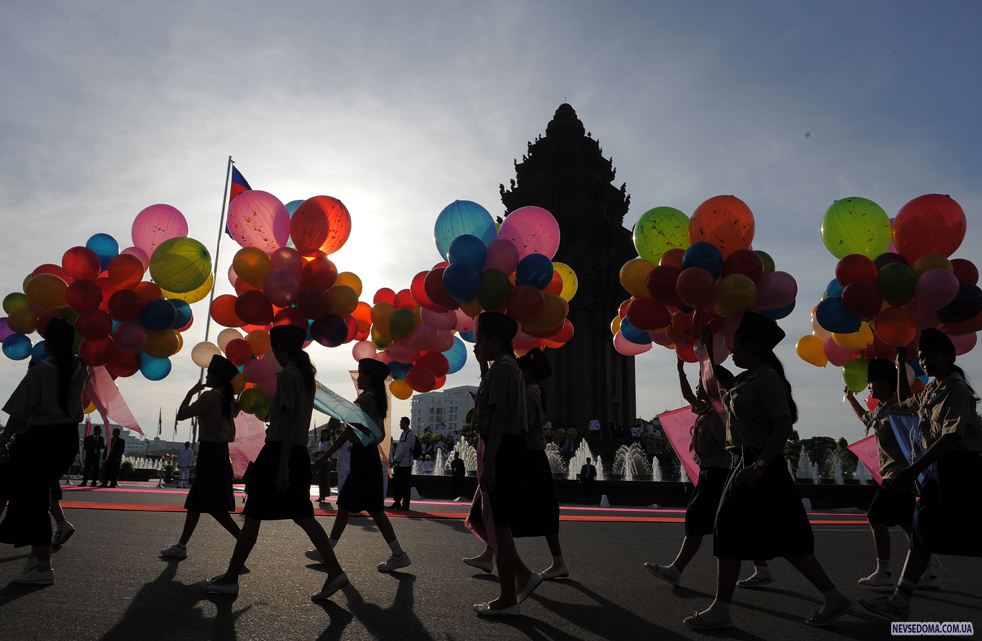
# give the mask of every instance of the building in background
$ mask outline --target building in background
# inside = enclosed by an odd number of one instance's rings
[[[423,434],[428,426],[434,434],[442,423],[451,431],[458,431],[462,429],[467,414],[474,406],[474,400],[471,394],[476,394],[478,388],[474,386],[460,386],[433,393],[416,394],[412,397],[411,424],[412,428],[416,434]]]

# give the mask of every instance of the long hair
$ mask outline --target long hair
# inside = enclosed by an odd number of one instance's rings
[[[69,413],[68,405],[72,379],[77,365],[77,361],[73,354],[74,330],[68,323],[58,317],[51,320],[45,332],[45,348],[47,353],[55,362],[58,372],[58,382],[57,397],[59,405],[64,412]]]
[[[383,418],[388,414],[388,404],[384,379],[380,380],[373,374],[369,373],[367,375],[371,382],[371,386],[365,390],[373,395],[377,407],[380,411]],[[367,374],[360,373],[359,376],[364,376]]]
[[[309,355],[301,349],[297,349],[289,352],[289,356],[301,371],[306,388],[313,393],[315,386],[316,369],[311,361]]]
[[[796,423],[798,419],[798,408],[793,398],[791,385],[787,379],[783,366],[780,360],[772,350],[766,350],[763,355],[763,361],[778,373],[786,388],[787,398],[791,415],[792,424]]]
[[[969,382],[966,374],[962,368],[956,364],[952,364],[953,371],[957,372],[961,376],[976,402],[978,402],[979,398],[977,393]]]

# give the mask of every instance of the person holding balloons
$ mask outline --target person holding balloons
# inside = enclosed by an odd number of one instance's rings
[[[238,537],[241,530],[229,514],[235,510],[235,502],[232,487],[233,475],[229,455],[228,443],[234,440],[235,434],[234,418],[238,409],[231,381],[239,372],[235,365],[220,355],[214,355],[209,364],[205,381],[195,384],[188,392],[177,412],[177,419],[183,421],[197,416],[200,440],[195,478],[185,501],[186,517],[183,531],[178,542],[161,551],[160,557],[178,560],[187,558],[187,546],[202,513],[209,513],[227,531],[234,537]],[[191,398],[200,393],[199,398],[192,403]]]
[[[369,512],[391,551],[390,557],[377,565],[378,572],[391,572],[411,565],[410,557],[402,548],[384,508],[383,471],[378,441],[373,439],[365,445],[356,435],[354,429],[368,433],[367,426],[348,425],[323,456],[326,460],[347,443],[351,443],[350,470],[339,491],[337,502],[338,513],[330,534],[331,547],[335,546],[344,532],[351,512]],[[389,409],[385,389],[385,381],[389,374],[389,366],[373,358],[364,358],[358,361],[358,375],[357,386],[362,391],[355,402],[377,426],[382,426]],[[317,556],[311,551],[308,556],[317,560]]]
[[[956,363],[956,349],[950,338],[939,330],[926,328],[921,334],[918,346],[918,359],[923,370],[932,379],[921,392],[912,395],[905,373],[906,349],[898,349],[897,364],[900,371],[897,382],[901,408],[916,413],[919,418],[923,451],[909,466],[894,475],[887,485],[901,490],[919,482],[920,498],[914,513],[910,545],[901,578],[891,596],[859,601],[863,607],[873,613],[894,621],[907,620],[912,597],[920,579],[927,568],[932,554],[982,557],[982,494],[978,490],[982,481],[982,423],[976,411],[979,398],[967,381],[963,371]]]
[[[900,526],[909,538],[916,504],[912,486],[898,487],[892,485],[892,479],[909,465],[892,427],[889,415],[901,412],[896,393],[898,377],[897,368],[887,359],[875,358],[868,361],[868,382],[871,395],[878,403],[873,411],[866,411],[858,402],[848,386],[844,391],[846,399],[859,419],[865,424],[867,432],[873,430],[876,437],[880,466],[879,472],[883,480],[868,508],[867,514],[872,534],[877,561],[875,572],[858,580],[858,584],[869,587],[886,587],[894,584],[889,568],[890,560],[890,526]]]
[[[271,352],[283,369],[277,376],[277,386],[271,409],[265,445],[250,468],[247,500],[244,510],[245,522],[239,535],[226,573],[203,584],[207,593],[237,595],[239,591],[238,579],[257,540],[262,521],[291,519],[302,528],[321,555],[329,573],[321,590],[310,598],[314,601],[324,601],[348,584],[348,579],[334,554],[327,535],[314,517],[310,498],[311,472],[306,445],[315,394],[315,370],[303,348],[308,331],[293,325],[278,325],[270,330]]]
[[[60,317],[49,320],[42,333],[48,358],[29,369],[2,409],[11,416],[0,436],[0,459],[6,455],[7,445],[12,435],[19,434],[9,453],[10,488],[1,488],[8,494],[9,506],[0,525],[0,542],[13,544],[16,548],[30,544],[31,550],[24,572],[13,580],[19,584],[52,585],[56,579],[50,562],[51,544],[53,534],[49,514],[51,485],[61,477],[74,461],[79,448],[78,425],[83,415],[82,390],[90,374],[87,366],[73,354],[75,329]]]
[[[686,618],[684,622],[693,629],[718,629],[732,626],[729,608],[742,559],[768,559],[783,556],[823,594],[823,606],[804,622],[813,626],[826,626],[851,608],[851,601],[839,592],[814,555],[814,538],[808,518],[787,467],[783,452],[797,417],[797,409],[782,365],[773,350],[786,335],[774,320],[757,313],[746,312],[735,332],[732,353],[734,364],[744,370],[725,393],[724,401],[729,414],[729,427],[737,455],[723,492],[714,527],[714,554],[717,558],[716,598],[709,607]]]

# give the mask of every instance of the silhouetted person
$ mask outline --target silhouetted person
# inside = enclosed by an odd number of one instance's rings
[[[463,491],[462,487],[465,474],[465,465],[460,457],[459,452],[455,452],[451,465],[453,493],[455,499],[463,496]]]
[[[392,465],[394,473],[393,484],[393,494],[394,502],[389,508],[395,510],[409,510],[411,497],[411,479],[413,460],[413,453],[416,437],[410,427],[410,418],[402,417],[400,421],[401,434],[392,458]]]
[[[112,437],[106,455],[103,478],[101,487],[117,487],[119,470],[123,454],[125,450],[125,442],[120,436],[120,429],[116,428],[112,430]]]
[[[190,442],[185,442],[184,447],[178,454],[177,463],[179,474],[179,479],[178,488],[189,488],[190,470],[193,463],[194,453]]]
[[[597,476],[597,472],[596,468],[592,463],[590,458],[587,458],[585,463],[581,468],[579,475],[583,493],[583,502],[590,505],[591,501],[593,483]]]
[[[322,455],[331,447],[330,429],[326,428],[322,428],[320,435],[320,439],[318,443],[318,450],[319,456],[315,464],[315,469],[317,473],[318,489],[319,494],[317,498],[318,503],[324,503],[330,495],[331,491],[330,475],[331,471],[330,460]]]
[[[101,456],[106,446],[105,441],[101,433],[101,427],[95,426],[90,435],[85,437],[83,442],[84,460],[81,486],[85,486],[88,479],[91,478],[91,486],[95,487],[98,483]]]

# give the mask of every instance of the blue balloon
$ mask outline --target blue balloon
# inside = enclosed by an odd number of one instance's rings
[[[454,239],[451,244],[448,251],[448,261],[452,264],[464,264],[469,265],[479,270],[483,269],[487,255],[487,249],[485,243],[477,237],[470,234],[464,234]]]
[[[48,357],[45,345],[45,341],[42,340],[34,345],[31,352],[31,362],[36,363],[44,361]]]
[[[529,284],[534,286],[539,289],[543,289],[549,285],[553,278],[554,268],[551,260],[547,257],[541,254],[534,253],[526,256],[519,262],[516,268],[516,280],[517,284]]]
[[[471,343],[475,343],[476,338],[474,331],[463,331],[459,333],[459,337],[464,341]]]
[[[284,205],[291,219],[293,216],[296,210],[305,200],[293,200]]]
[[[820,302],[816,309],[816,319],[821,326],[829,332],[846,334],[859,331],[861,324],[861,320],[846,309],[840,297],[830,297]]]
[[[158,381],[163,379],[170,373],[172,366],[171,361],[167,358],[157,358],[141,352],[140,357],[140,371],[146,379],[153,381]]]
[[[100,261],[102,270],[105,270],[112,259],[119,254],[119,245],[115,238],[107,234],[101,233],[97,233],[88,239],[86,243],[86,247],[93,251],[98,257]]]
[[[838,297],[841,297],[844,290],[844,288],[837,279],[834,279],[828,283],[823,295],[823,299]]]
[[[463,341],[455,335],[453,344],[451,348],[443,353],[449,363],[448,374],[453,374],[461,370],[465,365],[467,358],[467,348]]]
[[[699,267],[705,269],[711,273],[715,278],[719,278],[722,272],[724,260],[720,251],[715,245],[707,242],[700,242],[690,245],[683,255],[683,269],[694,267]]]
[[[32,340],[23,334],[15,333],[3,340],[2,350],[5,355],[12,360],[23,360],[32,355]]]
[[[390,362],[389,364],[390,374],[394,380],[403,380],[412,368],[412,364],[409,364],[397,362]]]
[[[479,271],[471,265],[463,264],[455,264],[447,267],[444,271],[442,277],[443,286],[448,294],[456,300],[462,303],[466,303],[474,299],[478,293],[480,281]]]
[[[790,315],[795,307],[795,301],[793,301],[785,307],[759,311],[761,314],[773,320],[780,320]]]
[[[450,246],[454,239],[462,235],[469,234],[477,237],[486,245],[497,239],[497,231],[494,219],[488,211],[480,205],[471,201],[457,200],[444,208],[438,216],[434,228],[435,243],[440,255],[447,259]]]
[[[193,315],[190,305],[185,301],[178,299],[169,299],[169,302],[175,307],[175,319],[169,328],[172,329],[179,330],[186,326],[192,319]]]
[[[621,320],[620,330],[624,337],[626,339],[630,342],[641,345],[646,345],[652,342],[651,336],[646,332],[636,328],[635,328],[626,317]]]
[[[152,301],[146,305],[140,313],[137,320],[146,330],[155,331],[169,329],[174,324],[177,313],[175,306],[170,300],[161,299]]]

